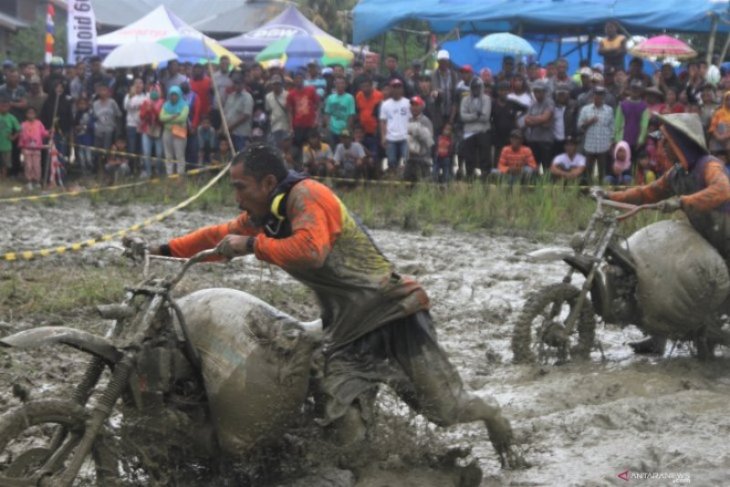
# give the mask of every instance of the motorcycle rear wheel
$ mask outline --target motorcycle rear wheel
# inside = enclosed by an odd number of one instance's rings
[[[3,414],[0,418],[0,485],[11,487],[21,486],[54,485],[53,476],[63,472],[66,462],[70,460],[84,431],[88,414],[84,407],[72,401],[56,400],[39,400],[26,403]],[[115,485],[119,475],[117,457],[105,443],[104,438],[100,438],[95,444],[88,462],[84,464],[76,480],[80,485]]]
[[[569,314],[575,307],[581,291],[574,286],[563,282],[545,287],[529,297],[515,324],[512,340],[513,359],[514,363],[532,363],[538,360],[547,364],[552,358],[557,365],[571,359],[586,360],[590,358],[590,352],[594,342],[596,321],[592,304],[587,296],[581,309],[577,325],[572,336],[566,336],[564,325]],[[575,336],[577,330],[577,341]]]

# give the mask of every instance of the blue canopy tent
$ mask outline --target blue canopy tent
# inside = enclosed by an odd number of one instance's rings
[[[674,32],[710,32],[716,18],[728,20],[729,0],[662,0],[648,1],[626,0],[420,0],[416,2],[409,0],[360,0],[353,12],[353,40],[355,44],[360,44],[385,32],[405,20],[420,20],[428,22],[431,30],[442,35],[457,29],[463,34],[472,32],[479,33],[519,30],[523,33],[561,33],[565,35],[580,33],[601,33],[606,20],[617,20],[633,34],[666,30]],[[718,32],[730,32],[730,24],[726,22],[717,22]]]
[[[286,37],[297,36],[304,36],[311,37],[317,35],[332,37],[310,21],[294,6],[289,6],[280,14],[260,27],[244,34],[221,41],[220,44],[243,59],[251,60],[259,53],[273,42]]]

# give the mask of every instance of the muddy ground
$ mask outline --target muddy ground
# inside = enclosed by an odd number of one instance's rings
[[[314,477],[276,481],[282,485],[358,485],[370,487],[392,485],[456,485],[455,476],[423,466],[413,467],[419,448],[430,454],[433,445],[471,447],[471,456],[460,464],[474,460],[483,473],[482,485],[624,485],[617,475],[629,469],[638,485],[668,485],[677,473],[695,485],[721,485],[730,479],[730,410],[730,351],[720,350],[721,358],[709,364],[700,364],[681,345],[663,358],[635,358],[625,344],[642,336],[638,330],[599,325],[597,335],[604,348],[605,362],[595,350],[590,363],[558,366],[512,365],[510,338],[514,320],[531,291],[560,280],[565,269],[561,264],[534,264],[524,255],[547,244],[530,238],[456,232],[445,228],[423,233],[396,229],[372,231],[375,239],[403,273],[416,276],[430,294],[440,339],[468,385],[476,391],[495,396],[512,422],[520,445],[532,467],[521,471],[501,471],[484,429],[476,424],[440,429],[407,412],[403,405],[385,391],[380,404],[389,425],[379,430],[391,436],[379,445],[381,457],[347,471],[314,455],[308,460]],[[140,221],[164,208],[138,205],[117,206],[79,198],[48,206],[31,203],[0,210],[0,251],[42,248],[92,238]],[[213,286],[228,286],[250,292],[303,319],[313,319],[318,315],[310,294],[283,272],[247,258],[224,265],[205,264],[192,271],[180,287],[182,292]],[[73,352],[54,350],[0,355],[0,411],[18,402],[9,391],[19,383],[37,397],[54,393],[59,382],[71,380],[84,359]],[[113,250],[96,249],[32,262],[0,263],[1,279],[48,274],[50,290],[54,273],[130,267]],[[88,307],[58,314],[28,313],[19,318],[7,307],[0,309],[0,334],[43,324],[72,324],[98,331],[106,326],[94,319]],[[219,210],[208,212],[181,212],[141,233],[151,241],[161,241],[181,232],[234,216],[232,211]],[[175,270],[177,263],[157,263],[157,273]],[[565,242],[565,238],[557,235],[551,244]],[[664,478],[636,479],[647,474]],[[401,431],[404,444],[393,431]]]

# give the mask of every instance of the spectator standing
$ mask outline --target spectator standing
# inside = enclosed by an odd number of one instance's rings
[[[109,149],[112,144],[119,120],[122,115],[121,111],[115,100],[110,97],[110,89],[106,84],[100,83],[97,86],[97,92],[98,98],[93,102],[94,124],[94,135],[95,147],[105,154]],[[97,169],[102,167],[101,161],[103,157],[102,152],[97,152],[96,165]]]
[[[69,92],[71,97],[74,101],[74,103],[83,96],[90,97],[92,93],[87,92],[86,65],[84,61],[79,61],[73,69],[73,75],[69,83]]]
[[[340,141],[336,147],[334,158],[340,177],[347,178],[359,178],[365,176],[364,162],[366,155],[363,146],[358,142],[353,141],[350,131],[346,129],[340,133]]]
[[[20,82],[20,74],[17,68],[11,67],[5,73],[5,83],[0,88],[0,97],[4,97],[10,100],[10,113],[14,115],[18,121],[25,120],[27,106],[27,92]],[[14,175],[20,171],[20,150],[16,139],[13,149],[12,163],[9,174]]]
[[[271,91],[266,95],[265,104],[266,109],[270,122],[270,143],[278,147],[283,139],[288,135],[291,129],[291,123],[286,105],[288,93],[283,87],[283,80],[280,75],[276,74],[270,78]]]
[[[466,177],[470,180],[474,178],[476,169],[480,170],[484,179],[491,171],[492,167],[490,130],[491,126],[491,98],[484,91],[481,79],[474,77],[471,81],[469,93],[462,97],[460,107],[460,118],[463,124],[463,145],[462,152],[464,156],[466,165]]]
[[[7,179],[9,169],[12,163],[12,157],[13,141],[17,139],[21,128],[19,122],[15,116],[9,112],[10,107],[8,98],[0,98],[0,180]]]
[[[304,86],[313,87],[315,90],[317,95],[320,99],[324,99],[326,95],[327,83],[323,76],[321,76],[318,65],[314,61],[307,64],[307,75],[304,81]]]
[[[714,154],[720,154],[727,159],[727,152],[730,147],[730,90],[724,94],[722,102],[717,110],[712,117],[708,132],[710,137],[710,148]]]
[[[626,44],[627,40],[625,36],[619,34],[619,24],[614,21],[608,21],[605,25],[605,32],[606,36],[599,42],[599,54],[603,57],[605,66],[610,66],[617,70],[625,70],[625,58],[627,50]]]
[[[497,75],[497,82],[506,81],[511,83],[512,79],[516,75],[515,70],[515,62],[513,56],[504,56],[502,62],[502,67],[501,71]]]
[[[154,174],[161,176],[163,172],[163,164],[161,160],[157,159],[153,167],[151,157],[154,150],[155,158],[162,158],[164,154],[162,135],[163,128],[159,118],[164,101],[161,96],[158,85],[152,85],[149,90],[148,96],[142,104],[140,108],[140,124],[139,128],[142,136],[143,170],[141,177],[145,178],[150,177]]]
[[[599,180],[603,181],[608,162],[608,154],[611,147],[614,130],[614,110],[604,103],[605,88],[597,86],[594,90],[594,99],[593,103],[582,108],[578,118],[578,125],[584,133],[584,147],[586,158],[586,176],[588,180],[592,180],[596,164],[598,167]]]
[[[385,148],[388,165],[388,171],[391,176],[397,175],[401,159],[408,160],[408,125],[410,117],[410,105],[409,100],[403,97],[403,86],[402,81],[396,78],[390,82],[392,97],[382,103],[379,116],[380,122],[381,145]]]
[[[702,90],[702,100],[700,114],[704,130],[707,133],[709,129],[713,116],[719,105],[717,101],[714,88],[710,84],[706,84]]]
[[[182,73],[180,67],[179,62],[175,60],[168,61],[167,72],[163,79],[163,85],[166,93],[169,95],[170,91],[173,87],[179,87],[184,82],[188,81],[188,77]]]
[[[635,57],[630,60],[627,82],[629,86],[634,82],[638,82],[642,88],[646,88],[652,85],[652,80],[650,76],[643,71],[644,63],[642,59],[637,57]]]
[[[203,64],[197,64],[193,66],[192,76],[189,82],[190,88],[195,94],[199,101],[199,118],[201,119],[210,115],[212,96],[212,81],[205,73]]]
[[[597,72],[593,72],[590,78],[590,89],[580,94],[577,99],[577,105],[581,108],[586,105],[592,103],[593,99],[594,91],[593,91],[596,86],[603,86],[605,89],[604,82],[604,78],[602,74]],[[606,90],[604,103],[615,109],[617,105],[618,101],[610,91]]]
[[[553,144],[554,140],[553,135],[553,123],[554,105],[553,101],[546,96],[547,87],[543,82],[535,86],[533,94],[535,98],[535,101],[528,110],[524,120],[526,129],[526,139],[539,165],[541,165],[546,173],[548,172],[552,159]]]
[[[188,120],[188,135],[186,146],[185,156],[186,162],[195,164],[198,157],[197,130],[200,124],[201,110],[200,103],[200,99],[195,92],[191,90],[189,82],[186,81],[180,85],[182,93],[183,99],[187,104],[189,109]]]
[[[333,146],[336,146],[339,142],[339,137],[342,131],[346,130],[351,134],[353,119],[356,114],[354,97],[350,94],[346,92],[346,81],[344,77],[338,77],[335,81],[335,93],[329,95],[325,101],[324,110],[325,115],[323,125],[326,125],[329,131],[329,137]]]
[[[615,123],[615,142],[626,141],[631,148],[633,153],[637,153],[644,146],[646,138],[649,120],[651,115],[646,102],[640,98],[644,87],[638,82],[634,80],[629,87],[629,98],[620,103],[616,112]]]
[[[443,128],[441,135],[438,136],[437,143],[436,159],[433,168],[433,176],[434,182],[441,183],[449,183],[453,177],[453,167],[454,163],[453,159],[455,144],[452,135],[452,129],[451,124],[446,124]]]
[[[113,82],[113,78],[105,73],[102,66],[101,57],[95,56],[89,59],[90,67],[90,73],[86,81],[86,91],[89,97],[98,96],[98,86],[103,85],[110,89]],[[111,91],[109,95],[111,97]]]
[[[66,93],[64,82],[56,81],[56,84],[52,86],[52,91],[44,102],[39,115],[40,120],[51,132],[53,136],[53,142],[57,150],[61,162],[65,161],[69,154],[68,146],[67,142],[70,140],[73,127],[72,108],[71,99]],[[44,164],[50,162],[46,158]]]
[[[25,177],[28,184],[28,189],[32,190],[36,184],[40,186],[42,181],[41,166],[41,152],[44,147],[44,139],[48,139],[49,133],[40,121],[36,117],[36,110],[31,107],[27,109],[25,121],[21,125],[21,129],[19,137],[19,145],[22,151]]]
[[[548,90],[550,94],[554,94],[557,85],[561,84],[569,87],[571,94],[578,88],[578,84],[571,78],[568,72],[569,68],[568,61],[564,58],[560,58],[555,63],[555,76],[547,79]]]
[[[33,75],[30,79],[28,84],[27,101],[27,107],[33,107],[36,111],[36,113],[40,113],[44,103],[48,96],[42,89],[40,77],[37,75]]]
[[[94,137],[93,114],[88,98],[81,96],[76,100],[76,108],[74,116],[74,137],[76,155],[82,175],[85,177],[94,174],[94,157],[91,149],[94,145]]]
[[[706,83],[700,71],[699,63],[692,61],[687,64],[688,79],[684,88],[689,104],[696,105],[702,105],[702,90]]]
[[[238,75],[233,78],[233,91],[228,95],[224,109],[224,114],[233,143],[233,149],[236,153],[241,151],[245,146],[252,133],[252,120],[254,103],[251,94],[246,91],[244,78]]]
[[[144,84],[141,78],[135,78],[129,92],[125,97],[124,102],[124,108],[126,112],[126,135],[127,141],[126,148],[128,152],[136,155],[140,154],[141,150],[140,115],[141,106],[147,98],[144,92]],[[132,161],[135,166],[139,166],[139,160]],[[141,172],[141,168],[137,167],[134,169]]]
[[[507,180],[511,184],[531,178],[537,172],[537,163],[530,148],[523,144],[523,135],[521,130],[515,128],[510,136],[510,144],[506,146],[501,150],[497,168],[491,172]]]
[[[387,85],[383,77],[377,73],[377,63],[375,55],[368,55],[365,59],[362,73],[358,75],[353,79],[352,86],[353,90],[359,90],[364,80],[369,79],[372,83],[374,89],[382,91],[382,88]]]
[[[584,156],[577,151],[577,142],[573,136],[568,136],[564,144],[565,151],[559,154],[553,159],[550,170],[553,180],[564,182],[577,182],[584,177],[586,166],[586,160]]]
[[[399,59],[396,53],[391,53],[386,56],[385,65],[387,72],[385,78],[385,82],[389,84],[391,82],[396,79],[400,80],[403,86],[404,94],[405,98],[411,98],[412,93],[406,81],[406,77],[399,71]]]
[[[568,138],[575,139],[577,132],[578,105],[574,100],[570,99],[570,95],[566,85],[557,85],[555,93],[555,103],[553,119],[553,132],[554,142],[552,154],[554,157],[567,151],[564,146]]]
[[[286,106],[289,113],[289,119],[292,125],[291,130],[294,136],[294,145],[300,148],[307,142],[309,134],[312,130],[316,128],[320,99],[316,93],[315,86],[304,86],[304,73],[300,70],[295,73],[294,78],[294,87],[288,91]]]
[[[366,150],[370,152],[371,156],[375,157],[379,154],[378,123],[378,114],[381,102],[383,101],[383,93],[374,88],[372,79],[368,78],[364,78],[361,83],[360,88],[356,95],[356,106],[359,125],[362,129],[363,133],[363,139],[362,143]]]
[[[678,101],[678,92],[674,89],[671,88],[666,90],[666,101],[659,108],[658,113],[663,115],[667,114],[680,113],[686,113],[686,108],[683,104]]]
[[[432,166],[433,162],[432,155],[432,149],[434,145],[433,132],[433,127],[430,121],[423,113],[425,103],[419,96],[415,96],[410,99],[411,118],[408,124],[408,153],[404,176],[404,180],[415,182],[422,180],[427,179],[432,171]]]
[[[668,63],[664,63],[659,72],[655,72],[656,86],[666,94],[671,89],[678,93],[682,88],[682,84],[674,70],[673,66]]]
[[[166,160],[165,163],[167,176],[171,176],[176,172],[181,175],[185,175],[185,151],[188,133],[187,129],[188,125],[189,107],[183,98],[181,90],[179,86],[172,86],[162,107],[159,118],[164,127],[162,136]]]
[[[436,113],[433,117],[435,134],[440,134],[444,124],[449,123],[453,126],[456,113],[459,107],[460,100],[456,96],[456,89],[459,80],[456,73],[451,68],[450,56],[448,51],[443,49],[437,52],[438,67],[433,73],[431,79],[432,98],[436,100]]]
[[[511,84],[507,81],[500,81],[497,86],[497,95],[492,104],[491,125],[493,129],[493,133],[492,140],[496,157],[498,158],[502,148],[510,143],[510,135],[513,130],[517,128],[517,110],[514,103],[508,99]]]

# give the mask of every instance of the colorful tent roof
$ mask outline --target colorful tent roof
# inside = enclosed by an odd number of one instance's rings
[[[153,42],[164,38],[182,35],[201,36],[201,33],[189,25],[164,6],[160,6],[140,19],[116,31],[97,37],[99,55],[107,54],[116,47],[123,44],[133,42]]]
[[[251,31],[235,37],[221,41],[222,45],[242,58],[252,59],[260,52],[277,40],[293,36],[323,36],[335,39],[306,18],[296,7],[290,6],[276,17],[260,27]]]

